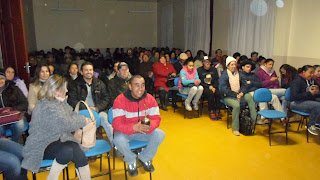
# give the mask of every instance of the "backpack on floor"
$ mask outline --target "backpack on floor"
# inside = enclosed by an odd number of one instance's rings
[[[244,135],[247,136],[252,135],[253,133],[253,126],[252,119],[251,119],[249,110],[245,109],[241,114],[240,112],[239,123],[239,132]]]

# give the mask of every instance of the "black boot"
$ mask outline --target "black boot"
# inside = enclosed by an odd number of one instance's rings
[[[177,91],[173,90],[172,93],[172,107],[175,109],[179,108],[176,103],[177,99]]]
[[[167,92],[164,90],[160,90],[159,93],[160,104],[160,108],[165,111],[169,111],[168,110],[166,106],[166,96]]]

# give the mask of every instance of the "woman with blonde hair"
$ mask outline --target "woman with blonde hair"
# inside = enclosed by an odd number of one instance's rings
[[[58,75],[52,75],[44,84],[38,94],[39,100],[33,111],[30,125],[29,134],[23,152],[23,156],[22,167],[33,172],[38,172],[43,159],[54,159],[50,172],[46,180],[57,180],[61,172],[67,165],[71,161],[75,163],[76,172],[80,180],[81,179],[91,179],[89,166],[85,155],[78,142],[71,133],[83,127],[88,123],[92,123],[91,120],[74,112],[72,107],[66,102],[67,82],[65,78]]]

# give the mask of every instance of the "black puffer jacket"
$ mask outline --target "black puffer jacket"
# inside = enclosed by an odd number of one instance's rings
[[[113,103],[117,96],[124,92],[128,89],[129,79],[127,80],[120,78],[117,74],[114,78],[109,81],[109,86],[107,91],[109,102],[110,100],[109,107],[107,108],[111,108],[113,105]]]
[[[262,84],[260,80],[255,73],[252,72],[248,73],[242,71],[238,74],[240,74],[240,80],[242,85],[241,89],[243,93],[246,93],[254,91],[262,87]],[[248,84],[248,81],[250,81],[250,84]]]
[[[15,86],[14,82],[10,81],[7,81],[5,85],[5,89],[1,92],[0,101],[0,107],[13,107],[14,110],[22,111],[26,111],[28,107],[28,101],[27,99],[22,92],[17,86]]]
[[[81,100],[85,101],[88,93],[87,90],[86,83],[83,78],[83,76],[78,76],[70,85],[68,91],[68,101],[67,99],[68,104],[74,108],[75,108],[76,104]],[[109,102],[107,95],[106,87],[104,83],[100,80],[93,77],[91,88],[93,101],[95,105],[99,110],[99,112],[104,111],[106,111],[108,106]],[[81,104],[80,109],[85,109],[85,105]]]

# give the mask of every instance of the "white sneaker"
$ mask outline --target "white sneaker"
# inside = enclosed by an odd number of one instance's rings
[[[192,111],[192,106],[191,108],[190,103],[185,102],[185,109],[188,111]]]

